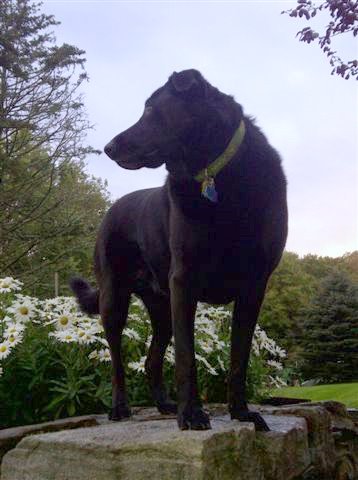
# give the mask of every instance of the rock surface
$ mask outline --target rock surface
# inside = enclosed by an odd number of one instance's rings
[[[94,417],[96,425],[78,429],[26,436],[4,456],[1,468],[1,480],[148,480],[309,480],[313,479],[330,480],[353,480],[358,479],[356,441],[356,428],[344,411],[334,415],[323,405],[301,405],[282,407],[264,407],[264,417],[272,431],[265,433],[255,432],[253,424],[233,421],[218,407],[212,409],[212,431],[179,431],[174,418],[157,416],[152,410],[141,409],[131,420],[117,423],[107,421],[104,417]],[[338,448],[338,437],[334,437],[333,417],[343,425],[345,433],[351,432],[340,445],[346,444],[347,448]]]
[[[38,433],[51,432],[90,426],[98,425],[101,417],[94,415],[87,415],[89,416],[74,417],[38,424],[11,428],[0,430],[0,463],[5,453],[15,447],[20,441],[24,437]]]

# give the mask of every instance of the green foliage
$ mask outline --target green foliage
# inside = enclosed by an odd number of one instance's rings
[[[25,190],[18,201],[14,200],[21,207],[0,215],[0,221],[4,222],[2,232],[2,248],[0,252],[0,272],[21,278],[27,288],[27,292],[33,295],[41,296],[54,294],[54,271],[59,273],[60,293],[68,293],[68,278],[77,270],[92,278],[92,266],[94,235],[105,212],[109,205],[109,201],[105,183],[86,174],[82,162],[63,165],[54,171],[49,164],[42,165],[45,179],[39,178],[38,183]],[[20,159],[14,164],[17,174],[7,179],[2,199],[11,201],[9,192],[18,191],[21,180],[31,176],[33,169],[32,161],[25,158]],[[51,175],[50,186],[47,182],[47,174]],[[30,212],[37,206],[35,216]],[[42,202],[45,195],[47,200]]]
[[[110,403],[110,395],[109,366],[101,364],[94,365],[88,358],[91,347],[76,347],[71,344],[60,343],[48,337],[48,328],[29,325],[22,343],[16,347],[11,355],[3,362],[4,371],[0,381],[0,425],[5,426],[29,424],[80,414],[99,412],[104,412]]]
[[[86,80],[84,51],[67,44],[57,45],[52,29],[58,24],[53,17],[39,13],[39,5],[28,0],[1,0],[0,7],[0,170],[1,185],[0,208],[0,270],[2,275],[11,275],[24,280],[30,294],[47,295],[53,292],[53,277],[56,270],[60,276],[60,284],[66,284],[70,272],[80,268],[83,272],[90,270],[93,246],[93,233],[109,204],[105,183],[90,177],[85,172],[84,158],[94,149],[85,144],[85,136],[90,126],[87,119],[80,91],[81,83]]]
[[[337,270],[333,272],[323,280],[317,292],[307,307],[304,311],[303,326],[304,332],[302,342],[304,349],[302,354],[305,361],[303,371],[307,378],[318,378],[329,383],[340,381],[352,381],[358,379],[358,285],[353,282],[346,273]]]
[[[259,320],[260,325],[274,338],[280,340],[280,343],[292,356],[297,344],[297,339],[302,333],[302,326],[299,320],[302,308],[306,305],[314,290],[315,282],[314,277],[305,271],[303,264],[303,260],[300,260],[297,254],[290,252],[285,252],[279,266],[274,273],[269,283]]]
[[[68,416],[107,412],[111,403],[110,358],[103,330],[97,318],[89,318],[80,313],[73,298],[62,297],[43,301],[18,294],[14,299],[14,291],[19,291],[20,283],[8,278],[0,281],[0,425],[8,426],[39,422]],[[196,319],[196,350],[199,388],[204,402],[226,402],[226,384],[230,355],[230,313],[227,309],[199,304]],[[152,333],[149,319],[142,302],[133,297],[130,308],[128,324],[124,331],[122,343],[126,367],[126,376],[129,400],[132,405],[151,405],[152,401],[144,372],[144,365]],[[255,334],[248,374],[248,395],[250,400],[259,400],[270,384],[280,384],[277,371],[281,369],[280,360],[285,353],[258,327]],[[175,399],[174,378],[174,349],[172,344],[168,347],[165,359],[164,377],[171,393]]]

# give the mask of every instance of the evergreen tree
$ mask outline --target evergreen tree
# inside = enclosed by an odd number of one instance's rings
[[[358,287],[344,271],[336,270],[324,279],[318,291],[306,309],[303,320],[304,333],[302,339],[302,345],[304,362],[303,371],[306,378],[319,378],[329,383],[358,380]]]

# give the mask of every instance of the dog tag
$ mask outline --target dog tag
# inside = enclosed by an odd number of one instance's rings
[[[201,191],[202,195],[210,201],[214,203],[218,203],[218,196],[217,192],[215,188],[215,183],[213,178],[211,177],[207,177],[202,183],[202,187]]]

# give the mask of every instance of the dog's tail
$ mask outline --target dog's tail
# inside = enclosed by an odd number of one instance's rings
[[[80,307],[82,311],[88,314],[99,314],[99,291],[91,287],[88,282],[83,279],[79,277],[75,277],[70,280],[70,286],[72,290],[75,294],[77,298]]]

